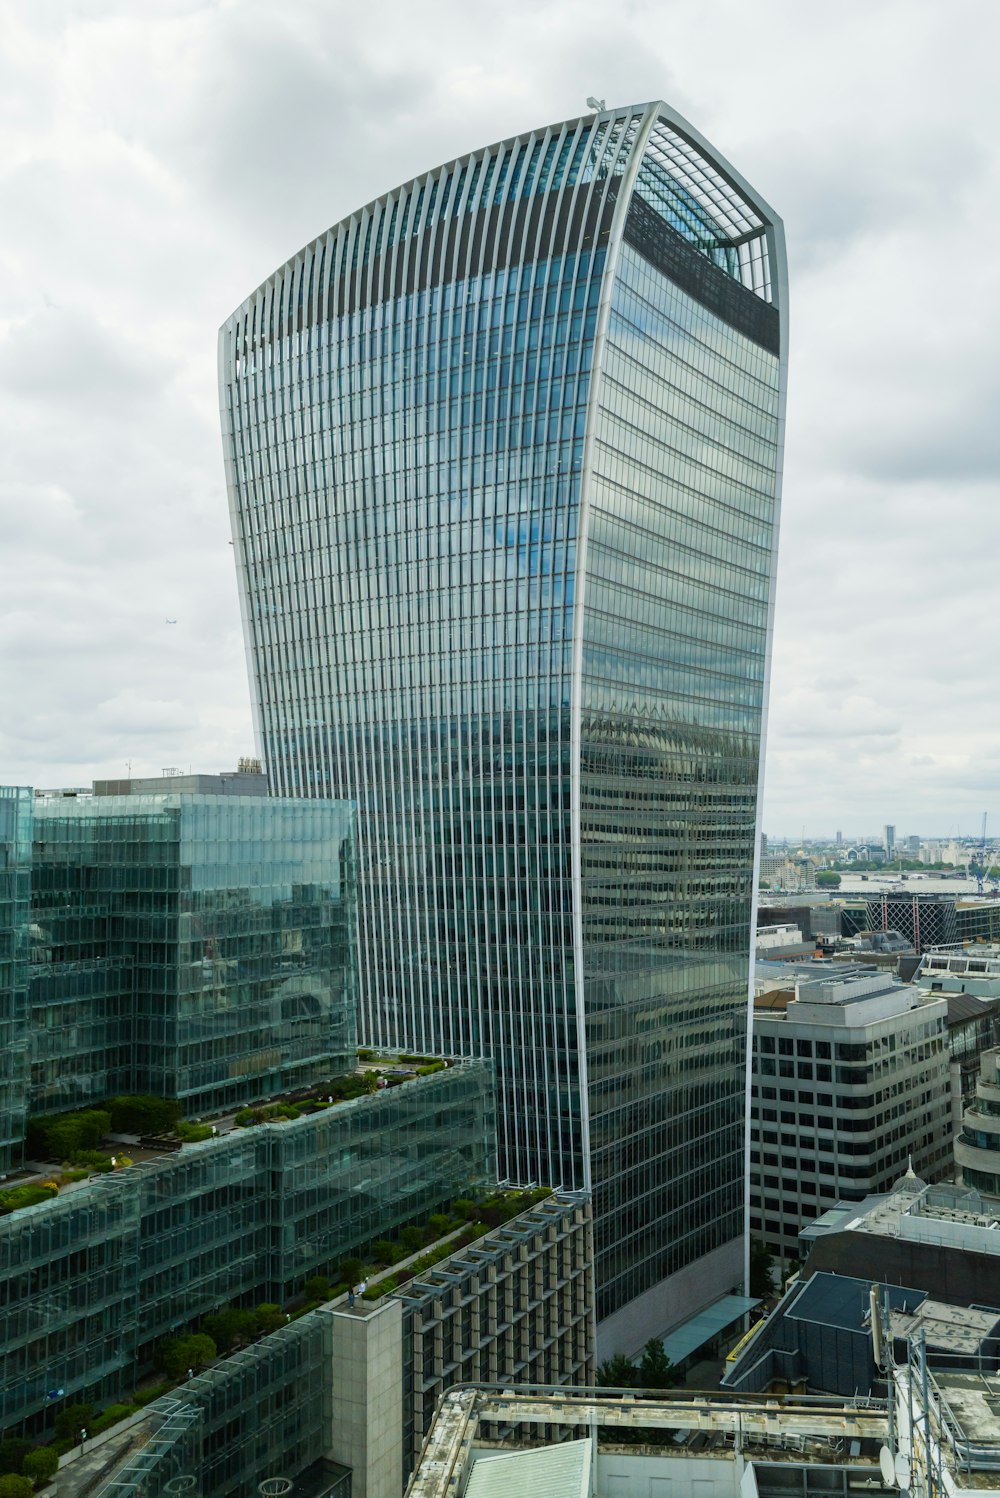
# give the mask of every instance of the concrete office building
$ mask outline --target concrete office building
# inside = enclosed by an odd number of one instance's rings
[[[958,1306],[1000,1307],[1000,1236],[995,1227],[1000,1218],[1000,1201],[971,1188],[942,1183],[928,1184],[908,1171],[884,1194],[875,1195],[860,1203],[848,1200],[837,1204],[804,1228],[799,1239],[803,1278],[820,1270],[915,1287]]]
[[[221,1359],[101,1438],[90,1458],[118,1498],[164,1498],[196,1482],[202,1498],[255,1492],[264,1478],[293,1480],[296,1498],[399,1498],[443,1393],[462,1382],[587,1385],[593,1378],[592,1239],[589,1203],[584,1196],[553,1195],[393,1291],[349,1305],[346,1295],[308,1313],[231,1357]]]
[[[494,1059],[500,1092],[501,1172],[594,1190],[598,1306],[607,1348],[632,1349],[743,1279],[744,1072],[760,753],[767,697],[784,398],[786,279],[781,225],[757,192],[667,105],[615,108],[509,139],[423,174],[344,219],[280,267],[224,324],[218,356],[226,468],[260,749],[275,793],[358,801],[362,1039]]]
[[[887,1189],[912,1159],[915,1168],[930,1179],[950,1173],[952,1148],[949,1061],[946,1043],[946,1000],[898,983],[875,969],[816,963],[814,977],[798,976],[793,987],[761,994],[755,1004],[752,1079],[750,1177],[751,1231],[785,1262],[798,1257],[800,1229],[829,1203]]]
[[[1000,947],[977,943],[961,946],[936,948],[924,955],[912,981],[929,993],[945,995],[948,1005],[948,1042],[952,1087],[952,1123],[956,1136],[962,1132],[965,1110],[973,1104],[983,1055],[994,1047],[1000,1038]]]
[[[965,1110],[962,1129],[954,1147],[955,1161],[960,1180],[965,1184],[993,1197],[1000,1197],[1000,1049],[989,1049],[982,1054],[979,1075],[974,1096]]]
[[[994,1407],[1000,1396],[1000,1379],[927,1363],[915,1338],[908,1341],[906,1362],[890,1370],[891,1415],[886,1406],[837,1397],[741,1397],[728,1393],[672,1394],[640,1399],[597,1392],[457,1390],[445,1397],[407,1498],[505,1498],[511,1494],[537,1493],[568,1498],[666,1498],[780,1498],[896,1491],[882,1464],[900,1452],[898,1486],[926,1498],[968,1498],[996,1485],[1000,1439]],[[577,1439],[565,1440],[567,1426]]]

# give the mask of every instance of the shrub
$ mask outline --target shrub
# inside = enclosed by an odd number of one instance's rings
[[[86,1167],[90,1170],[100,1173],[106,1173],[111,1171],[115,1168],[110,1155],[96,1150],[76,1150],[69,1157],[71,1165],[78,1167]]]
[[[394,1275],[381,1280],[375,1285],[369,1286],[363,1293],[363,1299],[370,1301],[378,1299],[392,1292],[397,1288],[398,1280]]]
[[[330,1298],[331,1290],[331,1284],[328,1277],[321,1275],[315,1275],[306,1280],[304,1288],[304,1293],[307,1299],[321,1302]]]
[[[89,1430],[94,1413],[94,1406],[89,1403],[75,1403],[58,1412],[54,1423],[57,1436],[74,1444],[79,1438],[80,1429],[85,1428]]]
[[[286,1324],[286,1315],[279,1304],[273,1303],[263,1303],[257,1307],[255,1315],[257,1326],[262,1335],[275,1331]]]
[[[181,1105],[173,1100],[151,1095],[124,1095],[108,1099],[104,1105],[111,1117],[111,1127],[116,1132],[143,1134],[157,1134],[169,1131],[181,1114]]]
[[[29,1120],[27,1135],[28,1153],[42,1158],[64,1160],[70,1158],[75,1151],[93,1149],[98,1146],[111,1128],[111,1114],[102,1110],[84,1110],[50,1117],[37,1117]]]
[[[445,1069],[445,1062],[438,1060],[425,1065],[421,1065],[417,1067],[417,1076],[427,1076],[441,1071]]]
[[[263,1115],[260,1109],[251,1107],[247,1107],[238,1111],[234,1118],[234,1125],[241,1127],[248,1127],[262,1122]]]
[[[376,1053],[375,1051],[369,1048],[359,1048],[357,1052],[358,1059],[368,1061],[375,1059]]]
[[[8,1473],[0,1476],[0,1498],[32,1498],[34,1490],[32,1480],[28,1477],[12,1473]]]
[[[22,1209],[49,1200],[58,1193],[58,1186],[53,1183],[27,1184],[0,1191],[0,1214],[4,1214]]]
[[[436,1213],[431,1215],[427,1221],[434,1238],[440,1237],[450,1232],[457,1224],[449,1214]]]
[[[408,1226],[403,1228],[400,1234],[400,1240],[404,1248],[410,1253],[417,1251],[426,1242],[426,1234],[421,1228],[414,1226]]]
[[[165,1381],[143,1390],[137,1391],[133,1397],[134,1404],[140,1408],[146,1406],[170,1391],[172,1386],[169,1382]]]
[[[59,1179],[59,1184],[64,1185],[84,1179],[89,1175],[89,1171],[82,1168],[78,1169],[72,1168],[61,1172]]]
[[[182,1141],[190,1143],[201,1141],[212,1137],[212,1129],[210,1125],[190,1122],[185,1120],[180,1120],[174,1126],[175,1131]]]
[[[453,1210],[456,1215],[468,1220],[474,1217],[476,1210],[476,1204],[470,1199],[457,1199],[453,1204]]]
[[[202,1368],[217,1357],[217,1348],[211,1337],[203,1333],[193,1333],[166,1339],[157,1348],[157,1362],[167,1375],[178,1380],[190,1369]]]
[[[372,1255],[376,1261],[387,1266],[395,1264],[401,1255],[398,1245],[388,1240],[378,1240],[372,1244]]]
[[[31,1451],[25,1456],[22,1468],[23,1474],[39,1486],[50,1480],[58,1472],[59,1454],[48,1446],[40,1446]]]
[[[134,1404],[124,1404],[120,1403],[108,1406],[97,1418],[89,1429],[91,1434],[98,1434],[116,1424],[121,1420],[134,1413],[139,1407]]]
[[[31,1443],[27,1438],[11,1437],[0,1442],[0,1475],[20,1472],[23,1461],[31,1449]]]
[[[337,1268],[338,1277],[349,1286],[356,1284],[360,1281],[364,1267],[361,1258],[354,1256],[349,1256],[342,1259]]]
[[[232,1307],[226,1307],[205,1317],[202,1322],[202,1329],[216,1344],[221,1351],[228,1351],[236,1341],[251,1339],[257,1332],[257,1320],[254,1311]]]

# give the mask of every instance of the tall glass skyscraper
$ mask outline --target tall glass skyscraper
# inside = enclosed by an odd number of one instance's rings
[[[358,801],[362,1035],[369,1041],[495,1058],[500,1092],[502,1172],[594,1191],[599,1306],[609,1345],[634,1346],[742,1279],[747,999],[760,755],[767,691],[784,392],[785,276],[781,223],[737,173],[664,103],[603,112],[513,138],[426,173],[347,217],[280,268],[227,320],[220,337],[220,380],[227,474],[260,746],[275,793]]]

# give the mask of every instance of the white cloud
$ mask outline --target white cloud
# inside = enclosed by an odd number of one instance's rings
[[[791,271],[792,371],[767,786],[767,827],[927,830],[999,816],[1000,711],[993,690],[995,560],[999,542],[995,244],[999,211],[994,69],[1000,14],[984,0],[847,0],[835,7],[743,0],[630,0],[612,13],[594,0],[546,0],[487,8],[453,0],[351,6],[343,0],[145,0],[66,0],[57,7],[7,1],[0,72],[0,598],[0,778],[46,783],[174,763],[221,769],[252,744],[217,422],[214,340],[219,323],[272,269],[323,227],[417,171],[513,131],[580,112],[589,93],[617,102],[664,96],[693,120],[785,216]]]

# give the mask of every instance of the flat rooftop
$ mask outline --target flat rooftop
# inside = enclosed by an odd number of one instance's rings
[[[1000,1200],[984,1196],[973,1188],[944,1184],[929,1185],[908,1171],[886,1195],[867,1197],[861,1203],[841,1202],[803,1229],[801,1235],[808,1242],[831,1232],[854,1230],[883,1236],[935,1243],[987,1254],[1000,1254]]]
[[[890,1329],[895,1338],[905,1339],[925,1332],[927,1349],[934,1351],[939,1350],[962,1356],[975,1357],[986,1340],[994,1336],[1000,1321],[1000,1311],[982,1308],[964,1307],[936,1301],[927,1298],[912,1309],[893,1308],[890,1312]]]
[[[406,1498],[463,1498],[478,1491],[469,1481],[478,1463],[503,1453],[527,1459],[504,1467],[509,1498],[546,1491],[538,1483],[540,1453],[571,1433],[591,1443],[592,1493],[613,1491],[627,1497],[648,1498],[652,1475],[664,1481],[675,1475],[687,1491],[690,1469],[676,1466],[693,1458],[707,1458],[730,1467],[733,1498],[739,1498],[737,1449],[747,1462],[857,1468],[859,1486],[882,1489],[877,1455],[888,1434],[887,1410],[878,1401],[802,1396],[740,1396],[727,1392],[671,1391],[669,1395],[606,1395],[593,1390],[502,1390],[465,1386],[443,1397]],[[619,1471],[621,1455],[628,1458],[630,1472]],[[501,1442],[492,1438],[497,1426],[505,1429]],[[573,1471],[581,1474],[586,1464],[577,1461]]]
[[[934,1384],[966,1437],[987,1450],[995,1450],[997,1462],[1000,1463],[1000,1375],[935,1370],[931,1375]]]

